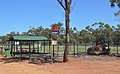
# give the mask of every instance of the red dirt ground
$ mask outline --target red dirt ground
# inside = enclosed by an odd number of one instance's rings
[[[29,61],[17,62],[4,63],[4,61],[0,60],[0,74],[120,74],[120,58],[112,57],[98,57],[100,56],[95,57],[97,56],[93,57],[95,56],[91,57],[87,56],[87,57],[74,58],[70,58],[70,61],[67,63],[56,63],[50,64],[50,63],[39,65],[31,64],[27,62]]]

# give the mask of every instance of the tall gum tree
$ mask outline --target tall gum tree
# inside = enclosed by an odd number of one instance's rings
[[[63,62],[68,62],[69,60],[68,61],[69,48],[69,27],[70,17],[69,19],[70,15],[70,10],[72,2],[72,0],[57,0],[60,5],[61,5],[65,12],[65,23],[66,27],[65,34],[65,47],[63,59]]]

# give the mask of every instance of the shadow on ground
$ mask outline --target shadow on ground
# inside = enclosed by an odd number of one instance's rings
[[[41,64],[52,63],[62,63],[62,61],[59,61],[59,60],[55,58],[53,59],[54,58],[50,59],[50,57],[45,58],[47,57],[43,58],[44,57],[33,57],[29,58],[21,57],[23,58],[19,57],[1,57],[0,60],[0,62],[7,63],[18,62],[22,62],[26,61],[30,64],[43,65]]]
[[[29,58],[21,57],[23,58],[19,57],[2,57],[0,58],[0,62],[7,63],[18,62],[22,62],[26,61],[30,64],[43,65],[41,64],[52,63],[62,63],[62,60],[58,58],[51,58],[51,56],[44,56],[46,55],[41,56],[41,55],[38,56],[34,55],[36,56],[31,56],[31,58]],[[76,57],[77,58],[81,58],[79,59],[83,58],[86,59],[84,58],[91,59],[95,59],[95,56],[96,56],[96,59],[99,59],[97,56],[101,57],[100,58],[100,60],[103,59],[101,60],[106,60],[108,58],[112,58],[110,57],[115,58],[117,58],[117,60],[119,56],[120,58],[120,54],[114,54],[104,55],[87,55],[87,53],[75,53],[77,54],[74,53],[72,54],[68,57],[74,56],[72,58]]]
[[[26,60],[30,60],[28,58],[24,58],[14,57],[2,57],[1,59],[0,57],[0,62],[6,63],[17,62],[22,62]]]

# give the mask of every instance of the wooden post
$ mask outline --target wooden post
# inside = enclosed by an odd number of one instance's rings
[[[45,52],[45,40],[44,42],[44,54]]]
[[[13,56],[13,44],[11,42],[11,56]]]
[[[13,52],[14,52],[13,56],[15,57],[15,52],[16,54],[15,49],[15,40],[14,42],[14,48]]]
[[[55,59],[55,55],[54,48],[54,44],[53,46],[53,60]]]
[[[20,56],[22,59],[22,41],[20,41]]]
[[[117,55],[119,53],[118,48],[119,45],[117,43]]]
[[[75,48],[75,42],[74,45],[74,58],[75,56],[75,51],[76,53]]]
[[[50,45],[51,47],[50,39],[49,41],[49,54],[50,52]]]
[[[77,45],[77,53],[78,51],[78,43]]]
[[[37,53],[39,53],[39,41],[37,41]]]
[[[29,44],[29,60],[30,58],[31,50],[30,41]]]
[[[33,42],[33,53],[35,53],[34,41]]]

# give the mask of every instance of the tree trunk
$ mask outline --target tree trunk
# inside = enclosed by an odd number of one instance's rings
[[[65,47],[63,59],[63,62],[68,62],[68,58],[69,50],[69,25],[70,19],[69,18],[70,10],[70,6],[67,1],[65,14],[65,18],[66,22],[65,20],[66,24],[66,31],[65,38],[66,36],[65,41]]]
[[[63,8],[65,10],[65,25],[66,25],[66,33],[65,33],[65,50],[64,50],[63,62],[67,62],[68,61],[68,54],[69,54],[69,22],[70,22],[69,15],[70,15],[70,6],[71,6],[72,0],[64,0],[65,3],[64,4],[62,3],[63,0],[57,0],[59,3]],[[65,5],[64,5],[65,4]]]

